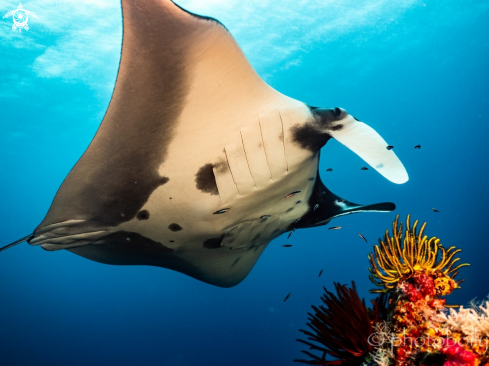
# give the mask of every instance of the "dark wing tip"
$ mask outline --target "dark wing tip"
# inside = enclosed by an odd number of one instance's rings
[[[183,11],[191,15],[200,19],[214,22],[220,25],[227,30],[228,30],[224,24],[223,24],[218,20],[214,18],[206,16],[201,16],[203,15],[196,14],[187,10],[172,0],[173,4],[175,5]]]

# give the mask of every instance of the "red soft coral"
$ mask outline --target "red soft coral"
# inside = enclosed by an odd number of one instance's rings
[[[450,339],[449,339],[443,343],[445,343],[444,347],[442,348],[442,352],[447,358],[443,366],[474,366],[475,362],[475,355],[470,351],[466,350],[459,344],[454,342]]]

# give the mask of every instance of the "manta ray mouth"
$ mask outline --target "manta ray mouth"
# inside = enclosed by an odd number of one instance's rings
[[[347,210],[341,212],[325,220],[318,222],[306,227],[314,227],[326,225],[333,219],[338,217],[356,213],[365,212],[389,212],[394,211],[396,207],[394,203],[390,202],[386,202],[368,205],[356,205],[350,202],[346,201],[341,202],[345,204],[354,205],[354,207],[352,207]]]
[[[302,217],[300,221],[290,226],[289,230],[321,226],[328,224],[332,219],[337,217],[362,212],[390,212],[396,209],[395,203],[390,202],[386,202],[364,205],[351,202],[341,198],[330,191],[323,183],[318,172],[314,189],[309,199],[309,211]]]

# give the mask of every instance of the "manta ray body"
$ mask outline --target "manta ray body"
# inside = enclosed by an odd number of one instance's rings
[[[407,173],[393,151],[386,149],[387,143],[370,127],[354,118],[341,108],[324,109],[310,106],[281,94],[265,83],[256,73],[227,29],[217,20],[190,13],[169,0],[122,1],[123,17],[123,39],[120,66],[112,98],[105,116],[92,142],[61,185],[46,216],[26,241],[50,251],[64,249],[97,262],[121,265],[150,265],[172,269],[217,286],[231,287],[244,279],[270,241],[284,233],[295,229],[323,225],[336,216],[363,211],[391,211],[396,207],[391,202],[363,206],[341,199],[325,188],[318,173],[319,151],[333,137],[352,150],[388,179],[396,183],[407,182]]]

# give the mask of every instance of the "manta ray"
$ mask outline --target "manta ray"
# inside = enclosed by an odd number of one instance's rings
[[[245,278],[269,243],[285,232],[322,225],[339,216],[364,211],[391,211],[396,208],[392,202],[362,205],[339,198],[325,187],[318,173],[320,150],[332,137],[349,148],[390,181],[400,184],[409,180],[406,170],[385,141],[375,130],[340,108],[318,108],[288,97],[273,89],[259,77],[226,27],[215,19],[191,13],[169,0],[122,0],[123,35],[120,65],[111,101],[101,124],[89,146],[62,183],[45,218],[31,234],[3,248],[7,248],[24,241],[50,251],[63,249],[97,262],[116,265],[147,265],[168,268],[216,286],[232,287]]]

